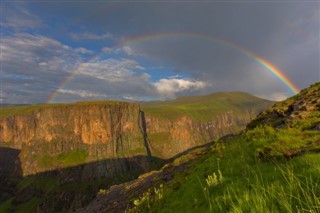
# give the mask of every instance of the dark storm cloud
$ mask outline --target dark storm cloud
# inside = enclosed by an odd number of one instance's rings
[[[133,2],[80,2],[64,1],[51,2],[33,2],[6,6],[14,12],[6,12],[1,25],[14,31],[29,30],[46,25],[48,32],[54,32],[51,37],[25,33],[16,34],[2,39],[3,56],[4,87],[9,90],[3,91],[1,97],[9,97],[12,91],[11,100],[19,101],[26,94],[30,95],[30,101],[37,101],[49,94],[69,73],[83,61],[82,54],[92,55],[94,47],[116,53],[112,45],[104,45],[108,42],[127,54],[122,61],[119,55],[111,60],[101,59],[84,65],[78,76],[71,80],[67,87],[60,91],[59,101],[72,100],[113,97],[139,97],[148,96],[173,98],[177,95],[184,95],[222,90],[239,90],[270,98],[279,98],[291,95],[288,89],[265,68],[260,65],[242,51],[218,42],[191,37],[179,36],[135,43],[120,49],[118,43],[136,36],[168,32],[191,32],[225,39],[255,53],[273,63],[301,89],[319,80],[319,2],[223,2]],[[153,83],[138,62],[138,57],[171,67],[173,71],[188,74],[189,79],[158,79]],[[65,44],[69,42],[95,42],[92,47],[84,46],[75,48]],[[60,43],[58,35],[66,35]],[[33,78],[31,84],[25,76]]]
[[[98,31],[128,38],[133,36],[163,32],[195,32],[214,36],[226,39],[256,53],[281,68],[292,81],[301,88],[319,79],[319,66],[317,62],[319,58],[319,3],[315,2],[241,2],[237,3],[223,2],[187,2],[181,3],[177,2],[127,3],[104,3],[98,2],[90,4],[82,3],[76,5],[66,3],[60,14],[79,24],[84,29],[88,31]],[[176,70],[182,70],[189,73],[194,77],[216,82],[216,89],[225,90],[239,89],[253,92],[263,90],[266,94],[274,92],[275,88],[286,91],[278,85],[279,81],[275,78],[269,81],[261,81],[266,76],[262,68],[252,65],[249,59],[244,57],[242,53],[220,45],[212,44],[195,39],[173,40],[161,40],[156,43],[143,43],[130,47],[146,56],[164,64],[168,63],[174,65]],[[53,12],[60,8],[60,4],[54,3],[47,9]],[[254,72],[247,70],[253,67],[260,69]],[[258,88],[255,81],[260,81],[263,86]],[[243,84],[237,86],[240,78]],[[254,77],[247,75],[254,73]],[[301,78],[302,71],[305,77]]]

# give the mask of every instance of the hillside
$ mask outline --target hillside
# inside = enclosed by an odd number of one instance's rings
[[[276,104],[260,114],[256,119],[249,124],[245,132],[240,135],[219,140],[210,146],[196,149],[189,153],[164,166],[160,170],[141,175],[138,179],[106,189],[101,189],[94,201],[77,212],[214,212],[320,212],[320,94],[320,83],[316,83],[295,96],[284,101]]]
[[[195,120],[208,121],[210,116],[214,116],[226,111],[232,111],[238,114],[243,113],[244,110],[257,109],[262,110],[269,106],[272,102],[256,97],[247,93],[237,92],[221,92],[202,96],[191,96],[181,97],[171,101],[158,101],[142,102],[141,104],[143,111],[148,114],[162,118],[168,118],[170,119],[188,115]]]
[[[144,103],[142,107],[135,103],[131,103],[112,101],[100,101],[82,102],[70,104],[55,104],[3,107],[0,111],[0,151],[7,154],[0,155],[0,174],[2,181],[0,185],[4,190],[0,197],[0,202],[4,202],[0,209],[16,206],[12,211],[37,208],[41,212],[53,212],[77,209],[88,203],[95,195],[99,188],[108,186],[137,178],[141,174],[157,168],[196,147],[205,145],[225,135],[236,134],[243,130],[246,124],[260,112],[270,106],[272,102],[243,93],[220,93],[199,97],[186,97],[173,101],[157,103]],[[199,117],[203,112],[205,116]]]
[[[141,104],[141,110],[144,112],[146,120],[146,131],[148,134],[148,140],[154,155],[161,158],[169,158],[190,148],[208,143],[226,135],[236,134],[245,128],[248,122],[254,118],[260,112],[270,106],[273,102],[267,100],[261,99],[246,93],[236,92],[223,92],[219,93],[214,93],[203,96],[195,96],[183,97],[170,101],[165,101],[145,102]]]

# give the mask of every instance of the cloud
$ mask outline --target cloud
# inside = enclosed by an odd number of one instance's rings
[[[139,97],[129,96],[122,96],[123,100],[130,101],[144,101],[144,99]]]
[[[91,98],[89,99],[94,98],[105,99],[109,97],[109,96],[104,94],[94,93],[83,90],[76,90],[64,89],[60,89],[56,91],[63,94],[69,94],[78,96],[82,98]]]
[[[77,48],[74,50],[78,53],[83,54],[92,54],[93,52],[94,51],[81,47]]]
[[[129,59],[118,59],[108,58],[110,59],[93,61],[91,62],[83,63],[78,71],[78,73],[84,75],[89,76],[108,81],[117,82],[124,82],[128,80],[127,77],[129,76],[133,76],[134,72],[134,70],[144,70],[145,68],[140,66],[136,61]]]
[[[70,71],[74,69],[83,60],[76,50],[53,39],[43,36],[37,35],[33,35],[26,33],[16,33],[9,36],[3,36],[2,38],[0,47],[2,55],[1,64],[3,81],[2,82],[2,89],[5,93],[11,95],[5,97],[5,102],[22,103],[33,103],[44,102],[58,83],[68,76]]]
[[[135,54],[135,51],[129,46],[126,46],[119,48],[113,51],[118,54],[120,53],[123,53],[129,56],[131,56]]]
[[[54,101],[59,102],[65,102],[95,99],[109,99],[134,100],[138,101],[144,98],[150,99],[165,98],[172,98],[179,94],[190,91],[197,91],[207,87],[207,83],[190,79],[173,78],[167,79],[161,79],[154,83],[151,80],[151,75],[147,73],[146,68],[140,65],[138,61],[127,58],[102,58],[98,57],[91,61],[83,62],[82,54],[91,53],[91,51],[81,47],[77,48],[73,48],[58,41],[44,36],[34,34],[22,33],[16,33],[9,36],[3,36],[1,44],[2,59],[3,95],[1,97],[5,103],[33,103],[46,102],[53,92],[57,90],[58,94]],[[58,88],[61,83],[67,79],[71,72],[76,72],[76,75],[65,84],[63,88]],[[126,51],[131,51],[127,47]]]
[[[136,52],[129,46],[123,46],[125,47],[115,48],[105,47],[101,48],[101,51],[106,53],[123,54],[127,56],[132,56],[136,54]]]
[[[102,50],[100,51],[105,52],[111,52],[113,49],[109,47],[104,47],[100,49]]]
[[[288,98],[289,96],[288,94],[276,92],[268,95],[264,95],[260,96],[262,98],[275,101],[282,101]]]
[[[10,71],[10,74],[19,74],[32,76],[36,76],[42,73],[50,73],[53,75],[59,75],[71,69],[75,66],[75,62],[81,61],[81,57],[78,55],[76,50],[53,39],[44,36],[27,34],[28,33],[17,33],[10,36],[2,37],[1,45],[3,69],[5,73]]]
[[[205,82],[201,81],[186,79],[176,79],[172,78],[170,79],[161,79],[157,82],[154,83],[155,86],[158,92],[162,97],[169,98],[174,98],[178,92],[189,91],[200,90],[205,88],[209,86],[209,84]]]
[[[8,28],[13,30],[18,31],[29,29],[39,28],[44,26],[44,24],[39,17],[34,14],[28,9],[26,4],[22,2],[18,2],[12,3],[6,2],[0,5],[3,7],[1,17],[1,21],[0,26],[4,28]]]
[[[17,29],[28,29],[32,34],[4,36],[1,42],[3,57],[2,61],[5,78],[5,88],[12,100],[29,97],[31,101],[38,100],[50,91],[54,91],[59,83],[74,70],[79,67],[77,75],[63,89],[101,94],[116,95],[120,98],[125,96],[132,97],[170,97],[208,92],[232,90],[246,91],[262,97],[281,99],[281,95],[290,96],[290,90],[266,69],[245,53],[244,48],[275,64],[299,89],[319,80],[319,6],[318,2],[300,3],[244,3],[226,4],[217,2],[200,4],[196,2],[185,4],[178,2],[170,4],[160,2],[156,4],[143,3],[139,4],[132,3],[116,5],[116,11],[113,4],[106,4],[99,2],[75,4],[58,2],[23,4],[14,1],[14,4],[5,3],[4,16],[1,26],[11,26],[9,32],[21,32]],[[89,43],[92,50],[110,53],[85,63],[84,59],[91,50],[85,49]],[[208,82],[204,88],[189,86],[184,90],[177,80]],[[69,35],[60,42],[49,37],[61,33],[61,29]],[[45,21],[55,26],[46,32],[37,28]],[[82,99],[76,95],[61,93],[58,98],[62,101],[73,97]],[[188,79],[170,73],[171,77],[161,74],[161,70],[172,71]],[[72,47],[75,42],[84,44],[77,48]],[[181,32],[181,35],[175,36],[169,32]],[[183,35],[185,32],[191,32],[193,36]],[[125,43],[123,37],[134,42]],[[94,10],[94,15],[83,16],[80,14],[90,14]],[[37,35],[40,31],[48,36]],[[152,71],[160,65],[164,67]],[[239,49],[229,43],[237,44]],[[54,16],[55,22],[49,19]],[[123,48],[120,44],[126,44]],[[40,89],[44,94],[40,95]],[[28,20],[25,24],[23,19]],[[5,30],[4,35],[9,33]]]
[[[114,36],[110,33],[100,34],[96,34],[88,32],[83,32],[79,33],[71,33],[69,34],[72,39],[77,40],[113,40],[114,38]]]

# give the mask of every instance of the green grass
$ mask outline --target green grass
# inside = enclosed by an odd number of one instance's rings
[[[26,203],[22,204],[18,206],[17,205],[15,212],[18,213],[31,213],[36,212],[37,208],[37,206],[41,203],[41,199],[36,197],[34,197]]]
[[[258,111],[266,108],[272,104],[273,102],[258,98],[249,94],[240,92],[223,92],[219,93],[215,93],[203,96],[193,96],[183,97],[170,101],[154,101],[141,103],[142,107],[142,110],[149,114],[163,118],[174,119],[186,115],[198,120],[208,120],[208,115],[213,116],[217,115],[228,110],[232,110],[236,112],[240,112],[245,109],[258,109]],[[124,102],[109,100],[103,101],[90,101],[65,104],[38,104],[23,106],[14,106],[0,107],[0,118],[7,117],[13,115],[26,115],[39,110],[44,109],[58,107],[71,107],[76,106],[99,105],[112,105],[122,103]]]
[[[320,148],[320,133],[316,131],[301,131],[297,129],[274,129],[268,126],[260,126],[238,137],[229,140],[225,142],[221,141],[213,145],[211,152],[191,163],[191,169],[174,174],[174,178],[164,185],[163,199],[160,205],[148,212],[320,212],[320,154],[311,151]],[[210,175],[219,174],[219,169],[223,177],[220,183],[208,188],[206,181]],[[300,151],[305,150],[304,155],[287,159],[286,154],[292,150]],[[271,151],[266,153],[263,159],[259,159],[259,152],[266,149]]]
[[[155,132],[157,133],[152,133],[148,134],[148,139],[151,141],[157,141],[158,145],[159,143],[161,144],[166,143],[170,143],[170,133],[168,132]]]
[[[63,153],[56,155],[52,156],[50,155],[46,155],[42,157],[39,160],[39,165],[45,168],[63,167],[67,167],[79,165],[85,163],[88,156],[88,154],[86,150],[78,150],[76,151],[69,152],[67,153]]]
[[[13,198],[11,198],[7,200],[0,204],[0,213],[3,213],[8,212],[12,204]]]
[[[38,104],[22,106],[12,106],[0,107],[0,118],[2,118],[14,115],[26,115],[39,110],[51,108],[62,107],[73,107],[77,106],[78,107],[92,105],[112,105],[121,103],[125,103],[124,102],[109,100],[105,100],[103,101],[89,101],[73,103],[69,103],[49,104]]]
[[[196,120],[204,121],[209,120],[213,117],[221,113],[221,112],[232,111],[240,115],[244,110],[252,109],[256,109],[258,111],[265,109],[273,103],[273,102],[262,99],[256,97],[246,93],[236,92],[225,92],[223,93],[215,93],[203,96],[192,96],[179,98],[175,100],[169,101],[163,101],[145,102],[141,104],[142,110],[146,112],[146,115],[152,115],[161,118],[171,119],[175,119],[186,115]]]

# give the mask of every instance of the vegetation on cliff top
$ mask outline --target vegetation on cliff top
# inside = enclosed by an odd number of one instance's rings
[[[273,102],[253,96],[247,93],[239,92],[222,92],[201,96],[191,96],[178,98],[174,100],[170,101],[159,101],[145,102],[141,103],[142,110],[146,112],[147,115],[151,115],[162,118],[172,119],[188,115],[192,118],[196,120],[208,120],[222,112],[226,112],[231,111],[235,112],[239,114],[246,110],[252,110],[261,111],[265,109],[270,106]]]
[[[59,108],[68,107],[79,107],[83,106],[100,105],[109,105],[120,104],[122,103],[127,104],[127,102],[123,102],[110,100],[104,100],[102,101],[88,101],[72,103],[68,103],[48,104],[35,104],[31,105],[15,106],[10,106],[0,107],[0,118],[4,118],[13,115],[24,115],[29,114],[38,110],[59,107]]]
[[[231,111],[240,112],[249,109],[255,109],[258,111],[265,109],[273,103],[273,102],[253,96],[249,94],[240,92],[222,92],[220,93],[214,93],[202,96],[193,96],[183,97],[170,101],[159,101],[141,102],[141,106],[142,110],[151,115],[167,118],[176,118],[187,115],[194,119],[202,120],[206,120],[210,117],[214,116],[222,112]],[[31,113],[41,109],[44,109],[58,107],[69,107],[95,105],[108,105],[122,102],[116,101],[87,101],[83,102],[64,104],[40,104],[21,106],[14,106],[0,107],[0,118],[7,117],[13,115],[23,115]]]

